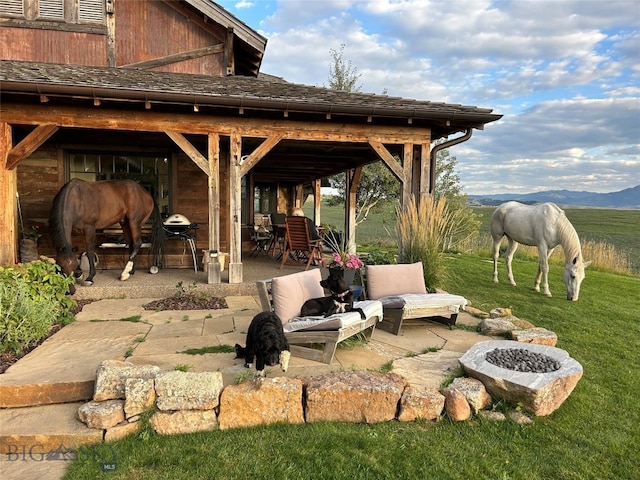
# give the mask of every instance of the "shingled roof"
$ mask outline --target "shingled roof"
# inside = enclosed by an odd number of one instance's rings
[[[3,97],[13,94],[47,95],[53,97],[65,97],[142,102],[192,107],[233,110],[236,114],[241,110],[244,115],[263,114],[267,112],[301,113],[307,116],[320,115],[324,118],[329,114],[351,122],[374,121],[379,124],[395,124],[428,126],[433,129],[433,138],[442,137],[471,127],[481,129],[486,124],[500,119],[501,115],[492,113],[491,109],[370,94],[344,92],[318,87],[290,83],[268,76],[251,77],[239,76],[216,77],[104,67],[96,67],[1,60],[0,65],[0,91]]]

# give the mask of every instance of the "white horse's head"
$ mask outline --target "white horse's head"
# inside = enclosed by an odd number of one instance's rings
[[[584,262],[581,257],[576,256],[572,261],[567,263],[563,272],[563,280],[567,288],[567,300],[573,301],[577,301],[579,297],[579,292],[581,284],[585,277],[585,270],[592,262]]]

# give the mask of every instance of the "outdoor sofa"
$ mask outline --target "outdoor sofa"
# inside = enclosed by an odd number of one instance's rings
[[[422,262],[418,262],[410,264],[371,265],[365,266],[367,299],[382,301],[383,309],[383,321],[379,324],[379,328],[399,336],[403,324],[406,320],[427,319],[451,326],[455,324],[459,310],[465,308],[468,302],[464,297],[445,293],[428,293],[425,283]]]
[[[324,289],[320,284],[322,278],[320,269],[315,268],[305,271],[256,282],[263,311],[274,311],[283,323],[285,335],[290,345],[292,355],[328,364],[332,362],[338,343],[354,335],[363,332],[366,338],[370,338],[377,323],[382,320],[383,312],[382,302],[375,300],[367,300],[354,303],[363,310],[367,318],[363,320],[358,312],[350,312],[324,317],[299,317],[302,305],[306,300],[326,296]],[[318,344],[323,349],[317,349]]]

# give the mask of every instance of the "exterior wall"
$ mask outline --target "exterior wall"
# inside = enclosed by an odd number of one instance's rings
[[[222,43],[222,39],[218,38],[196,25],[183,15],[162,2],[117,2],[116,7],[116,64],[120,66],[159,58],[169,55],[182,53]],[[199,58],[154,68],[151,70],[178,73],[187,73],[217,76],[223,75],[223,53]]]
[[[42,235],[38,242],[38,253],[55,258],[55,250],[48,234],[48,218],[53,199],[65,182],[64,167],[64,151],[56,146],[54,142],[48,142],[17,166],[17,187],[24,226],[27,230],[33,225],[38,227]],[[185,154],[176,154],[172,160],[172,208],[169,213],[181,213],[200,226],[196,236],[199,268],[203,250],[208,249],[208,178]],[[191,249],[180,241],[172,240],[167,243],[165,266],[172,268],[192,268]],[[96,242],[96,251],[100,259],[99,268],[122,269],[126,261],[126,251],[122,249],[99,250],[98,245],[107,239],[98,235]],[[228,208],[226,199],[228,195],[227,166],[221,166],[221,191],[222,199],[221,211],[225,212]],[[228,251],[229,245],[228,223],[223,213],[221,220],[221,251]],[[149,268],[153,260],[146,250],[142,250],[138,257],[137,266],[142,269]],[[72,235],[73,248],[79,253],[85,250],[84,235]]]
[[[15,60],[95,66],[107,66],[106,46],[106,35],[76,32],[72,32],[53,30],[43,30],[3,26],[0,30],[0,58],[8,60]]]

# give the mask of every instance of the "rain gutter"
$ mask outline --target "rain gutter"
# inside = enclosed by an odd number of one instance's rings
[[[473,127],[468,127],[465,134],[463,136],[438,144],[431,150],[430,159],[430,169],[429,190],[429,194],[433,194],[435,189],[436,173],[436,157],[438,152],[440,151],[464,142],[470,139],[472,135]]]

